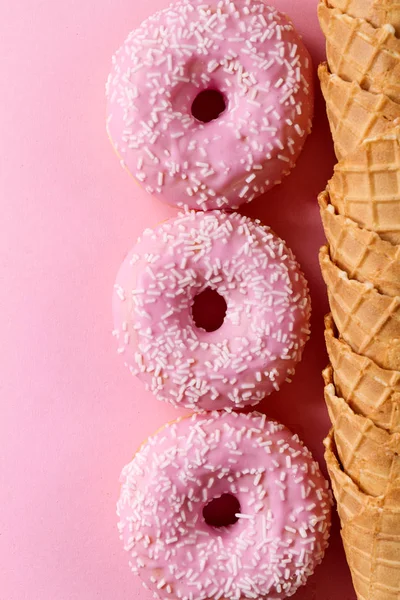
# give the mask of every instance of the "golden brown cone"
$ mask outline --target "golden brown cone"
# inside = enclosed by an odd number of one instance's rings
[[[400,118],[400,104],[395,103],[383,94],[375,94],[361,89],[357,82],[347,82],[336,75],[330,74],[326,63],[322,63],[318,69],[318,73],[326,105],[327,113],[336,153],[338,160],[350,153],[364,140],[368,137],[372,137],[384,133],[393,128]]]
[[[354,412],[343,398],[337,395],[333,381],[332,367],[330,366],[324,370],[323,375],[325,383],[325,399],[333,427],[335,442],[339,458],[343,468],[364,493],[374,496],[379,496],[387,493],[396,485],[400,488],[400,433],[391,434],[375,425],[371,420]]]
[[[379,28],[375,28],[362,19],[355,19],[334,8],[329,8],[323,0],[318,6],[318,15],[321,27],[326,39],[326,50],[328,63],[330,71],[345,80],[357,82],[364,89],[376,93],[382,93],[396,102],[400,102],[400,40],[395,37],[393,28],[389,25],[385,25]]]
[[[341,534],[346,554],[358,600],[399,600],[400,580],[400,490],[394,489],[385,496],[374,497],[364,494],[353,481],[341,468],[336,456],[332,430],[325,441],[325,458],[331,480],[341,522]]]
[[[336,8],[353,17],[365,19],[377,28],[385,24],[391,24],[399,35],[400,31],[400,2],[397,0],[328,0],[328,5],[333,8]]]
[[[350,218],[361,226],[379,234],[381,238],[394,244],[400,244],[400,127],[395,127],[392,131],[373,138],[369,138],[344,159],[338,162],[334,169],[334,174],[328,184],[328,189],[331,202],[339,214]]]
[[[351,347],[355,352],[369,357],[384,369],[400,370],[400,296],[392,297],[381,294],[374,289],[372,285],[349,279],[346,273],[337,267],[331,260],[327,245],[320,249],[319,257],[322,274],[328,289],[328,297],[335,324],[341,336]]]
[[[329,357],[333,370],[334,383],[338,394],[345,398],[350,407],[357,413],[370,418],[375,424],[391,433],[400,433],[400,371],[383,370],[369,358],[356,354],[344,341],[336,337],[333,317],[329,313],[325,318],[325,340]]]
[[[361,228],[352,220],[336,213],[334,208],[330,201],[328,191],[323,191],[318,198],[320,212],[326,237],[329,244],[330,256],[337,266],[346,271],[350,278],[363,282],[371,282],[380,293],[391,296],[400,295],[400,245],[393,245],[389,242],[382,240],[378,234]]]
[[[400,41],[395,34],[400,22],[400,0],[324,0],[323,0],[318,5],[319,20],[326,39],[327,60],[332,76],[325,65],[318,68],[338,162],[326,193],[319,196],[321,215],[329,246],[320,249],[320,263],[333,316],[326,319],[326,342],[332,365],[324,373],[326,403],[334,426],[325,442],[325,456],[340,516],[343,542],[358,600],[400,600],[400,348],[400,298],[399,257],[395,246],[400,243],[400,131],[398,119],[400,103]],[[336,339],[333,329],[333,318],[341,337]],[[344,468],[338,463],[337,451]]]

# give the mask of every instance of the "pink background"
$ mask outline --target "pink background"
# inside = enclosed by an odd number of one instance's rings
[[[2,77],[0,104],[0,215],[0,305],[2,321],[0,355],[0,600],[117,600],[150,598],[129,569],[117,535],[115,511],[119,472],[143,438],[179,413],[152,398],[121,364],[111,333],[111,291],[118,265],[143,228],[154,225],[175,212],[140,191],[118,164],[105,133],[104,85],[112,55],[129,31],[153,10],[165,6],[168,0],[36,0],[0,1],[0,70]],[[292,246],[310,282],[313,304],[313,333],[293,384],[264,402],[261,408],[299,433],[322,463],[322,440],[328,428],[320,370],[327,364],[322,335],[322,318],[328,307],[317,261],[317,249],[324,240],[315,198],[332,172],[333,154],[322,101],[318,91],[314,130],[293,174],[280,186],[245,209],[247,214],[257,216],[270,225]],[[344,558],[335,517],[331,546],[323,563],[295,600],[355,600]],[[275,0],[276,6],[288,12],[303,35],[316,64],[324,57],[323,40],[316,20],[316,0]]]

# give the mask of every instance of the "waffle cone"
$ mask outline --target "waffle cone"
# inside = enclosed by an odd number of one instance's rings
[[[382,93],[396,102],[400,102],[400,40],[395,37],[393,28],[389,25],[375,28],[363,19],[352,18],[335,8],[329,8],[323,0],[318,7],[318,15],[321,27],[326,39],[326,51],[330,71],[347,81],[353,81],[359,84],[361,88],[376,93]]]
[[[325,191],[318,196],[320,211],[325,233],[328,242],[331,257],[337,266],[346,271],[350,278],[363,282],[370,282],[380,293],[392,296],[400,295],[400,245],[393,245],[389,242],[382,240],[378,234],[359,227],[353,220],[335,213],[335,209],[330,202],[329,194]]]
[[[378,426],[392,433],[400,432],[400,372],[382,369],[369,358],[354,353],[348,344],[335,336],[333,317],[329,314],[325,318],[325,340],[330,361],[333,368],[333,376],[334,384],[338,394],[346,399],[347,404],[357,413],[369,418]]]
[[[341,336],[351,347],[354,351],[370,358],[383,368],[396,370],[400,370],[400,297],[393,297],[381,294],[374,289],[372,285],[362,283],[348,278],[347,274],[336,266],[331,260],[327,245],[321,248],[319,257],[323,277],[328,289],[328,297],[335,324]]]
[[[356,414],[342,397],[338,396],[333,381],[333,371],[330,365],[323,373],[325,384],[325,400],[333,427],[335,442],[339,459],[344,469],[363,492],[373,496],[379,496],[385,494],[396,485],[400,487],[400,433],[391,434],[375,425],[372,421],[364,416]]]
[[[364,19],[376,27],[379,27],[385,24],[391,24],[399,35],[400,31],[400,3],[396,0],[328,0],[329,7],[336,8],[352,17],[360,18]]]
[[[322,63],[319,67],[318,72],[322,91],[326,104],[327,113],[335,148],[336,155],[339,160],[351,152],[364,140],[369,137],[373,137],[391,130],[400,117],[400,104],[395,103],[383,94],[375,94],[361,89],[357,82],[348,82],[335,75],[330,74],[326,63]]]
[[[400,587],[400,498],[398,489],[391,490],[386,496],[374,497],[364,494],[348,475],[342,470],[336,456],[332,430],[325,442],[325,456],[341,522],[341,534],[346,554],[358,600],[398,600]]]
[[[381,238],[394,244],[400,244],[400,127],[395,127],[391,132],[372,138],[368,138],[354,151],[336,165],[334,170],[334,174],[328,184],[328,188],[331,202],[339,214],[349,217],[363,227],[379,234]]]

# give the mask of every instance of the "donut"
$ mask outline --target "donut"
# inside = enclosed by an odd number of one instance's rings
[[[117,504],[118,526],[124,549],[129,552],[132,571],[141,577],[145,586],[155,593],[155,597],[185,600],[235,600],[267,598],[277,600],[292,595],[303,585],[322,559],[327,546],[330,528],[331,498],[327,483],[308,449],[283,425],[266,419],[265,415],[255,412],[247,414],[211,412],[203,415],[197,414],[170,424],[148,439],[121,473],[121,490]]]
[[[187,211],[153,229],[147,229],[125,259],[117,275],[113,297],[114,334],[118,341],[118,351],[133,374],[138,376],[159,399],[194,410],[233,409],[255,404],[291,378],[309,335],[310,303],[307,284],[291,251],[269,228],[237,213]],[[195,316],[196,307],[203,298],[205,304],[204,313],[212,312],[216,299],[218,322],[212,328]]]
[[[199,210],[234,209],[260,195],[279,182],[293,167],[310,130],[313,110],[312,66],[310,56],[294,26],[287,17],[260,0],[181,0],[166,9],[156,13],[131,32],[115,56],[106,87],[107,103],[107,132],[123,166],[150,193],[170,204]]]

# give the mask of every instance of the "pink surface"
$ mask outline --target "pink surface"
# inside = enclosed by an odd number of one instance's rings
[[[0,305],[2,313],[0,403],[0,595],[1,600],[129,600],[151,600],[130,571],[117,534],[115,509],[120,471],[142,439],[179,412],[157,401],[133,380],[119,359],[111,333],[111,292],[118,265],[144,226],[152,226],[175,212],[140,191],[120,166],[106,137],[104,83],[109,71],[111,56],[130,30],[152,11],[167,4],[166,0],[147,2],[92,0],[60,2],[25,0],[1,3],[0,36],[0,64],[2,75],[0,126],[2,153],[0,164]],[[327,309],[325,290],[318,268],[317,249],[324,240],[315,198],[332,172],[333,156],[322,100],[318,92],[314,130],[292,175],[279,187],[247,207],[246,214],[258,216],[291,244],[309,280],[313,303],[312,336],[293,382],[260,406],[298,433],[322,463],[322,440],[328,429],[320,372],[327,362],[322,335],[322,317]],[[336,518],[330,550],[308,585],[294,596],[298,600],[355,600],[340,541]],[[277,8],[288,11],[305,39],[316,65],[324,55],[323,40],[317,24],[315,0],[274,0]]]

